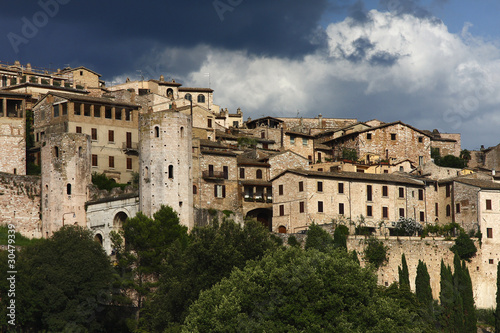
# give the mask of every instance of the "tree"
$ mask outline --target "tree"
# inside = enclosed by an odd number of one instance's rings
[[[117,262],[116,268],[121,278],[121,285],[128,293],[132,292],[136,297],[135,302],[139,310],[142,308],[144,299],[156,285],[160,274],[162,263],[171,244],[178,241],[181,246],[186,246],[187,242],[187,227],[180,225],[177,213],[170,207],[162,205],[158,211],[154,214],[152,219],[139,212],[135,217],[126,220],[123,225],[123,229],[119,235],[112,235],[113,245],[115,249]]]
[[[222,279],[229,276],[233,268],[242,268],[247,261],[260,259],[266,251],[274,251],[279,246],[268,231],[261,223],[254,220],[245,221],[243,226],[227,219],[223,219],[221,223],[215,219],[210,226],[194,228],[189,236],[187,246],[183,247],[176,243],[167,251],[162,267],[158,287],[145,306],[140,324],[141,328],[147,331],[163,331],[167,329],[175,329],[183,322],[189,307],[199,296],[200,292],[210,288]]]
[[[301,245],[300,243],[295,236],[291,235],[290,237],[289,235],[287,242],[289,246],[293,246],[300,247]]]
[[[448,329],[454,326],[454,310],[455,298],[453,280],[453,276],[450,267],[444,264],[443,259],[441,262],[441,269],[440,292],[441,316],[440,323],[444,328]]]
[[[495,321],[495,333],[500,333],[500,260],[497,265],[497,283],[496,302]]]
[[[349,228],[344,225],[339,225],[335,228],[333,236],[333,243],[334,247],[335,247],[347,250],[347,237],[349,234]]]
[[[474,257],[477,251],[477,247],[475,245],[473,240],[465,232],[461,231],[459,235],[455,240],[455,244],[450,248],[452,252],[456,253],[462,260],[470,261],[471,258]]]
[[[428,307],[432,305],[433,301],[432,291],[430,283],[430,276],[428,272],[426,264],[422,261],[419,260],[417,268],[417,272],[415,281],[416,291],[416,296],[418,300],[424,307]]]
[[[17,328],[26,331],[49,331],[53,332],[72,331],[98,331],[103,328],[101,322],[96,319],[106,311],[106,307],[110,300],[112,277],[112,270],[108,257],[100,244],[94,241],[92,232],[85,228],[74,226],[64,226],[53,235],[50,239],[27,246],[20,251],[16,259],[16,269],[19,273],[16,277],[16,320]],[[7,269],[2,268],[0,274],[3,282],[6,278]],[[8,295],[2,283],[1,295]],[[1,302],[7,302],[5,297]]]
[[[353,162],[356,162],[358,159],[357,153],[355,149],[343,148],[342,153],[342,158]]]
[[[400,287],[410,289],[409,274],[408,268],[404,252],[402,255],[402,259],[401,260],[402,262],[400,267],[398,267],[399,283]]]
[[[400,218],[396,225],[396,229],[395,231],[397,235],[402,236],[413,236],[418,233],[422,232],[423,228],[421,224],[417,222],[412,218],[410,218],[400,217]]]
[[[388,261],[387,254],[388,247],[383,244],[383,242],[373,237],[371,237],[366,240],[365,255],[366,260],[373,265],[377,269]]]
[[[305,250],[313,248],[325,252],[329,247],[334,245],[334,241],[331,235],[326,231],[318,225],[313,223],[309,228],[307,232],[307,236],[305,246]]]
[[[457,324],[456,328],[458,332],[477,332],[477,328],[476,325],[477,321],[473,296],[472,284],[469,273],[464,261],[461,262],[460,257],[455,253],[454,260],[454,272],[453,276],[455,293],[456,294],[455,301],[456,305],[455,307],[457,312],[456,317],[461,318],[462,322],[456,319]]]
[[[201,293],[199,299],[191,306],[182,332],[328,332],[418,332],[422,331],[416,314],[401,306],[397,299],[385,296],[383,292],[378,289],[375,276],[371,270],[362,268],[350,258],[345,251],[335,250],[324,252],[313,249],[305,250],[291,247],[266,254],[262,260],[248,262],[244,269],[237,269],[232,272],[230,277]]]

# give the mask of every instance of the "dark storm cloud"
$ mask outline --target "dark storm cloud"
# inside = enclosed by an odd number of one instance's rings
[[[398,60],[400,56],[396,54],[392,54],[388,52],[384,51],[380,51],[371,56],[368,62],[372,65],[377,66],[385,66],[389,67],[394,65]]]
[[[41,0],[37,1],[21,1],[3,3],[0,15],[0,26],[6,34],[1,43],[0,59],[12,61],[18,59],[35,63],[46,61],[63,64],[69,62],[83,61],[97,65],[106,63],[106,69],[96,69],[108,75],[116,74],[135,63],[136,59],[149,52],[151,47],[181,47],[188,48],[201,44],[232,50],[247,50],[250,54],[276,56],[288,58],[299,58],[325,45],[324,36],[317,31],[319,20],[328,6],[328,0],[312,0],[308,1],[294,0],[253,0],[143,1],[129,0],[115,1]],[[39,26],[38,31],[27,38],[23,31],[26,21]],[[8,32],[15,34],[24,40],[15,49],[7,36]],[[46,12],[47,22],[40,21],[44,17],[37,14]]]

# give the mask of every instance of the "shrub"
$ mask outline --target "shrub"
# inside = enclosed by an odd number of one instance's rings
[[[473,240],[464,232],[460,232],[460,235],[456,238],[455,243],[450,249],[453,252],[457,254],[461,260],[471,261],[469,260],[476,255],[477,249],[475,245]]]
[[[388,261],[387,254],[388,247],[383,244],[383,242],[373,237],[369,237],[365,242],[366,245],[365,250],[365,259],[370,263],[377,269]]]
[[[416,234],[417,233],[421,233],[423,229],[422,225],[411,218],[400,217],[399,221],[397,222],[396,229],[395,231],[398,236],[412,236]]]

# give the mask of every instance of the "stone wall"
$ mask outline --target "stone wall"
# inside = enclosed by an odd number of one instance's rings
[[[26,120],[23,118],[0,117],[0,146],[2,147],[0,151],[0,172],[3,172],[22,175],[26,175],[26,143],[25,136]]]
[[[305,158],[301,156],[290,151],[287,151],[282,153],[274,155],[269,158],[269,163],[271,167],[269,169],[270,174],[269,179],[271,179],[287,169],[305,169],[309,168],[309,161]]]
[[[4,173],[0,173],[0,224],[14,224],[16,227],[16,231],[29,238],[39,238],[42,236],[41,229],[40,203],[40,192],[41,180],[39,176],[23,176]]]

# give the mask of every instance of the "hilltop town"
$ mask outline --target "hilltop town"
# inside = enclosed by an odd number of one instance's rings
[[[482,231],[481,247],[470,266],[478,307],[493,307],[500,234],[496,224],[500,217],[500,181],[494,170],[500,170],[500,145],[476,151],[462,150],[460,133],[444,133],[431,129],[419,129],[402,121],[391,122],[375,119],[361,121],[356,118],[330,118],[320,114],[313,118],[268,116],[256,119],[244,118],[244,110],[229,111],[215,103],[214,90],[204,87],[184,87],[181,83],[161,77],[107,86],[96,71],[83,67],[65,68],[52,71],[17,62],[13,64],[0,63],[0,139],[2,143],[0,154],[0,224],[16,224],[16,230],[29,238],[48,238],[64,225],[79,225],[91,230],[109,255],[113,252],[109,232],[119,230],[125,220],[140,211],[151,217],[162,205],[171,206],[179,215],[181,223],[189,228],[206,225],[215,211],[224,212],[237,222],[243,222],[245,218],[255,218],[274,233],[297,234],[305,232],[311,224],[347,223],[353,234],[357,228],[386,239],[399,249],[393,257],[400,256],[403,247],[413,252],[413,258],[408,253],[410,265],[420,258],[428,257],[431,275],[438,276],[441,257],[451,261],[450,241],[409,239],[402,245],[391,238],[400,217],[413,219],[422,225],[445,225],[454,222],[472,235]],[[103,174],[121,186],[109,191],[99,189],[92,181],[93,174]],[[380,271],[379,282],[387,284],[394,281],[399,262]],[[446,159],[465,163],[460,167],[438,165],[437,161]],[[356,247],[356,239],[352,240],[350,246]],[[432,288],[438,294],[438,285]]]

